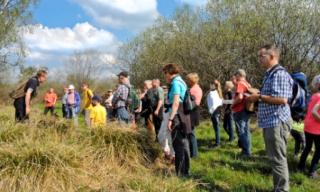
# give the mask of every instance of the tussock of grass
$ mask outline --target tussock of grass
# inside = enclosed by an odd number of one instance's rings
[[[171,168],[164,164],[160,160],[161,150],[153,141],[149,141],[145,135],[129,130],[131,129],[121,127],[117,124],[110,124],[106,127],[99,128],[91,130],[81,126],[77,128],[72,127],[69,121],[47,117],[38,116],[31,119],[28,123],[22,124],[15,124],[12,118],[0,110],[0,191],[75,191],[161,191],[194,191],[196,188],[196,183],[192,181],[183,181],[175,177]]]

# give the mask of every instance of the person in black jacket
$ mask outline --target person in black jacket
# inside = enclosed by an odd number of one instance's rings
[[[25,87],[24,88],[24,95],[20,97],[15,99],[14,102],[15,112],[15,116],[16,122],[23,122],[23,121],[28,119],[29,118],[30,110],[30,103],[31,99],[35,97],[37,94],[37,87],[46,80],[47,74],[48,73],[44,70],[39,70],[36,75],[28,80]]]

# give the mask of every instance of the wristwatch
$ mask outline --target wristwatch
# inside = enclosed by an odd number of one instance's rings
[[[262,95],[260,93],[259,96],[258,102],[262,102]]]

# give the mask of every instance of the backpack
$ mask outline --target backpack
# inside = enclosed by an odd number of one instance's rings
[[[30,79],[23,81],[19,84],[18,85],[16,88],[9,93],[10,98],[15,99],[17,99],[25,96],[26,92],[25,94],[25,88],[29,80]]]
[[[185,97],[183,99],[183,105],[184,113],[186,114],[190,114],[197,106],[195,101],[195,97],[190,93],[190,89],[187,89],[185,95]],[[180,80],[179,78],[178,82],[179,81],[186,86],[185,82]]]
[[[137,93],[133,86],[129,87],[131,86],[125,85],[129,90],[128,93],[127,100],[125,101],[127,109],[130,111],[128,112],[133,112],[137,109],[139,108],[141,101],[138,95],[137,94]]]
[[[304,119],[305,116],[307,111],[307,106],[310,100],[311,94],[309,88],[308,90],[307,78],[305,74],[301,72],[295,72],[290,74],[294,82],[293,87],[292,97],[289,101],[290,108],[291,112],[291,115],[294,121],[298,122]]]
[[[185,94],[185,96],[183,102],[183,106],[185,114],[190,114],[195,108],[196,110],[197,105],[195,101],[195,97],[192,95],[191,94],[189,89],[188,89]]]
[[[293,80],[292,96],[293,97],[289,99],[288,103],[290,108],[291,114],[292,119],[297,122],[299,122],[304,119],[305,116],[307,111],[307,106],[310,100],[311,94],[310,90],[308,88],[307,79],[306,75],[302,72],[295,72],[290,74],[289,74]],[[282,70],[286,71],[288,74],[287,70],[282,67],[274,71],[272,75],[274,75],[277,71]]]

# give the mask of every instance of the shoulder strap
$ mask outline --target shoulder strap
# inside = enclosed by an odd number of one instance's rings
[[[189,90],[185,82],[181,79],[177,79],[177,81],[178,81],[184,85],[185,87],[186,85],[186,89],[185,96],[186,96]],[[186,99],[181,97],[182,101],[183,100]]]
[[[287,73],[287,71],[284,67],[280,66],[279,66],[275,68],[270,72],[270,73],[267,78],[263,81],[262,86],[263,87],[265,83],[268,79],[273,77],[278,71],[286,71]]]
[[[129,92],[128,90],[129,93],[131,88],[129,85],[125,84],[123,84],[124,86],[128,88]]]
[[[181,82],[183,84],[187,87],[186,83],[181,79],[177,79],[177,81]],[[188,88],[187,89],[188,91]]]
[[[129,101],[128,100],[130,94],[131,88],[128,84],[123,84],[124,86],[128,88],[128,93],[127,97],[125,101]]]

